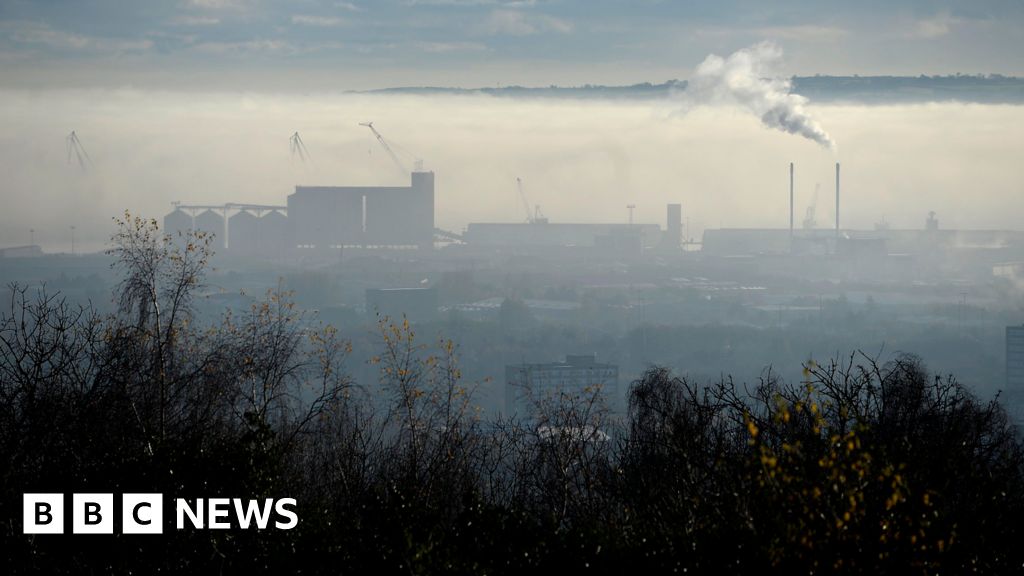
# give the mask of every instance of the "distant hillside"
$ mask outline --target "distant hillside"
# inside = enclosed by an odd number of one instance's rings
[[[817,102],[901,103],[949,101],[1024,104],[1024,78],[996,75],[916,76],[817,76],[793,77],[793,91]],[[644,83],[625,86],[607,86],[601,85],[529,87],[512,86],[477,88],[425,87],[399,87],[368,91],[363,93],[410,94],[482,94],[500,97],[627,99],[660,99],[685,90],[688,82],[679,80],[670,80],[660,84]]]
[[[565,98],[664,98],[674,91],[685,90],[686,81],[670,80],[660,84],[645,83],[623,86],[586,85],[569,87],[552,85],[545,87],[527,87],[515,85],[508,86],[477,88],[430,87],[399,87],[365,91],[364,93],[421,94],[483,94],[504,97],[542,97]]]
[[[793,90],[815,101],[849,101],[875,103],[898,102],[957,101],[987,103],[1024,103],[1024,78],[997,75],[981,76],[922,76],[913,77],[891,76],[818,76],[793,78]]]

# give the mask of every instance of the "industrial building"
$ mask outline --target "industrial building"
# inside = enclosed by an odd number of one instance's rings
[[[288,217],[292,240],[291,244],[301,250],[336,250],[347,246],[431,249],[433,245],[434,223],[434,172],[412,172],[411,185],[407,187],[349,187],[327,186],[296,186],[295,192],[288,197]]]
[[[673,203],[667,204],[666,223],[666,229],[659,248],[667,250],[678,250],[682,245],[683,240],[682,213],[682,208],[681,204]]]
[[[664,231],[657,223],[555,223],[546,218],[533,218],[526,222],[510,223],[469,223],[462,239],[468,244],[476,247],[493,248],[515,247],[540,249],[557,247],[596,248],[603,254],[619,257],[638,257],[646,250],[654,249],[674,251],[680,250],[682,245],[682,208],[680,204],[667,204],[666,227]]]
[[[927,229],[841,230],[838,236],[830,229],[799,230],[793,233],[781,228],[769,229],[722,228],[704,230],[701,253],[710,256],[735,256],[797,254],[835,254],[839,256],[882,256],[894,254],[926,254],[944,250],[996,250],[1024,246],[1024,233],[1018,231],[998,230],[947,230]]]
[[[0,258],[18,258],[39,257],[43,255],[43,251],[41,247],[37,245],[26,245],[24,246],[17,246],[5,248],[0,248]]]
[[[567,355],[564,362],[506,365],[505,370],[505,413],[510,416],[525,416],[534,412],[537,405],[556,400],[561,395],[583,395],[592,390],[597,390],[607,399],[614,402],[618,397],[618,386],[619,370],[617,365],[597,362],[595,355]]]
[[[229,203],[222,205],[186,205],[175,202],[175,210],[165,216],[163,222],[163,229],[171,238],[171,242],[182,243],[187,241],[187,234],[193,231],[206,233],[212,235],[211,246],[218,253],[225,248],[229,254],[241,256],[279,256],[288,252],[288,230],[287,217],[280,212],[287,207]],[[238,211],[229,217],[231,211]]]
[[[668,204],[666,231],[656,223],[554,223],[544,218],[521,223],[470,223],[462,235],[435,229],[434,224],[434,172],[418,171],[411,173],[410,187],[297,186],[284,207],[231,203],[220,205],[186,205],[175,202],[175,210],[164,217],[164,230],[174,238],[183,238],[188,231],[202,231],[213,235],[212,247],[218,252],[225,249],[229,255],[245,257],[278,257],[286,255],[319,255],[335,253],[346,248],[379,249],[432,249],[436,235],[482,249],[521,248],[593,248],[613,257],[639,257],[646,249],[680,250],[682,238],[681,204]]]
[[[656,224],[596,223],[554,223],[544,221],[533,223],[470,223],[463,237],[468,244],[484,247],[519,246],[536,247],[568,246],[585,247],[627,245],[631,242],[638,243],[643,248],[650,248],[658,245],[662,237],[661,228]]]
[[[175,202],[175,209],[164,217],[164,229],[174,239],[183,238],[189,231],[201,231],[213,235],[212,247],[218,252],[224,249],[231,255],[254,257],[273,257],[300,252],[323,252],[348,247],[405,249],[429,249],[433,247],[434,225],[434,172],[412,172],[410,186],[394,187],[295,186],[295,193],[288,196],[286,206],[273,206],[231,203],[220,205],[186,205]]]

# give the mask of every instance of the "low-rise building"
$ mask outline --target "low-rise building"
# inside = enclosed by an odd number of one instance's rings
[[[564,362],[507,365],[505,369],[505,411],[508,416],[529,416],[535,413],[538,407],[555,400],[564,395],[573,395],[584,396],[595,393],[603,395],[606,401],[614,401],[618,394],[618,381],[619,371],[617,365],[597,362],[595,354],[588,355],[567,355]]]

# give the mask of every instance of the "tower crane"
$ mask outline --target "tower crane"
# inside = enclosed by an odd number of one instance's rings
[[[360,123],[358,125],[368,127],[380,144],[384,149],[400,172],[407,175],[409,172],[407,165],[400,159],[391,146],[376,129],[371,122]],[[417,159],[414,163],[414,171],[418,171],[422,170],[422,160]]]

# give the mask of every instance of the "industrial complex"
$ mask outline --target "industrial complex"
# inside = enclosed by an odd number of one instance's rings
[[[434,172],[413,170],[408,187],[297,186],[284,205],[262,205],[239,203],[216,205],[197,205],[176,203],[173,211],[164,217],[164,229],[174,238],[191,229],[214,235],[214,248],[230,255],[271,258],[284,256],[333,254],[346,248],[391,250],[431,250],[436,239],[486,248],[513,247],[565,247],[596,248],[617,256],[639,255],[646,249],[679,247],[682,239],[681,204],[668,204],[666,228],[650,223],[553,223],[544,218],[530,218],[527,222],[470,223],[462,234],[436,229],[434,223],[435,197]]]
[[[187,230],[200,230],[214,235],[215,249],[226,249],[230,255],[275,257],[299,252],[322,253],[349,247],[373,247],[397,249],[429,249],[433,246],[434,224],[434,173],[421,171],[412,173],[410,187],[394,187],[296,186],[294,193],[288,196],[286,205],[275,206],[229,203],[220,206],[176,204],[175,210],[164,217],[164,229],[174,237]]]
[[[675,203],[666,206],[664,225],[632,222],[632,204],[629,222],[554,222],[531,209],[523,196],[527,219],[513,222],[470,222],[462,232],[445,231],[435,226],[435,173],[418,169],[411,172],[409,186],[396,187],[346,186],[297,186],[281,205],[238,203],[195,205],[177,202],[164,219],[164,229],[175,238],[192,229],[214,235],[214,250],[231,256],[272,259],[291,258],[332,258],[345,249],[385,251],[429,251],[438,246],[460,245],[474,251],[540,253],[581,250],[614,258],[635,258],[647,253],[666,255],[684,250],[708,257],[781,255],[825,255],[852,258],[922,255],[944,248],[994,247],[1024,245],[1024,234],[1012,231],[966,231],[940,230],[938,219],[931,212],[921,229],[895,230],[881,225],[870,231],[840,228],[840,165],[836,164],[834,227],[818,227],[812,204],[799,228],[795,224],[792,163],[790,167],[789,228],[713,228],[704,230],[700,240],[684,239],[682,205]]]

